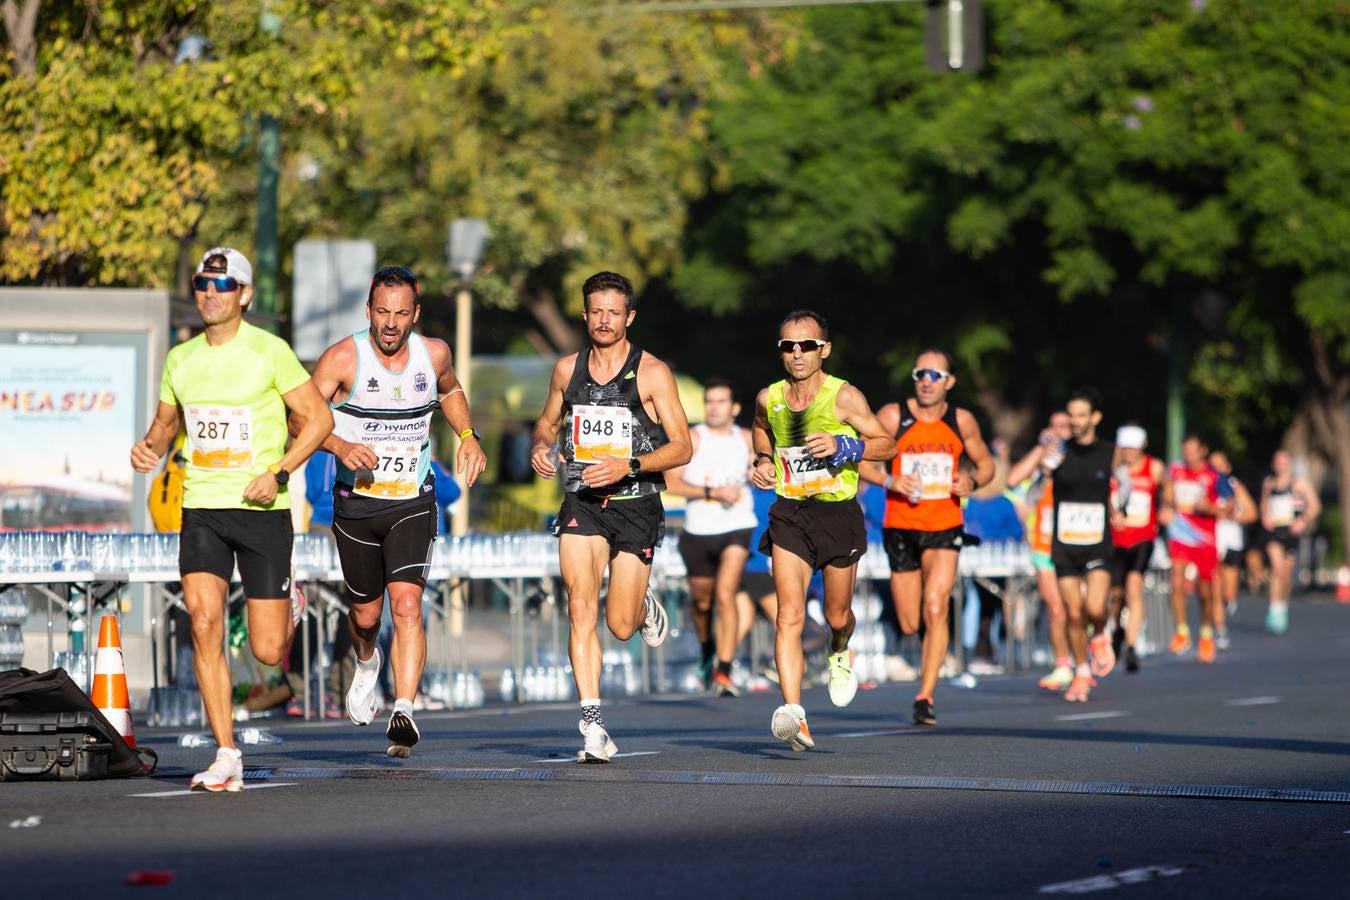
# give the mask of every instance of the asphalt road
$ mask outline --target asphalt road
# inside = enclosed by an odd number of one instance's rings
[[[942,684],[936,699],[940,727],[922,730],[908,725],[913,685],[893,684],[861,692],[849,707],[836,710],[819,687],[805,697],[817,750],[795,755],[767,731],[777,693],[726,700],[677,696],[606,704],[606,721],[622,755],[608,766],[577,766],[576,706],[556,704],[419,715],[423,739],[409,761],[385,758],[382,728],[330,723],[278,725],[284,744],[246,748],[247,790],[235,795],[191,794],[182,788],[214,751],[179,749],[169,732],[140,729],[139,740],[161,752],[160,774],[148,779],[64,784],[0,784],[0,896],[18,898],[124,895],[151,889],[164,896],[707,897],[875,897],[1117,892],[1122,896],[1347,896],[1350,884],[1350,609],[1323,599],[1295,604],[1289,634],[1276,638],[1259,629],[1264,604],[1245,600],[1233,623],[1234,646],[1209,667],[1188,658],[1147,658],[1140,674],[1108,676],[1084,706],[1038,690],[1032,674],[983,678],[973,690]],[[148,871],[171,881],[155,888],[127,886],[128,875]]]

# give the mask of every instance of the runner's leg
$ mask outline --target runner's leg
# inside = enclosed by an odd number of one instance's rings
[[[801,684],[805,666],[801,640],[805,619],[806,594],[812,575],[811,567],[804,559],[778,546],[772,548],[772,570],[778,603],[775,642],[775,660],[779,675],[780,689],[785,704],[801,704]]]
[[[219,747],[233,748],[232,683],[224,648],[225,636],[225,606],[228,583],[217,576],[206,572],[195,572],[182,575],[183,599],[191,620],[194,667],[208,722]]]
[[[602,651],[597,631],[600,587],[609,555],[609,544],[604,537],[596,535],[585,536],[563,534],[559,540],[560,564],[564,585],[568,595],[569,635],[569,655],[579,700],[599,699],[600,693],[600,679],[602,667]]]
[[[922,644],[919,688],[918,697],[932,699],[949,644],[949,611],[959,556],[959,550],[929,548],[922,550],[920,559],[922,576],[922,612],[925,632]]]

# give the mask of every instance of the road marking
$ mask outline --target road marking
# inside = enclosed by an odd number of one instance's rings
[[[1043,886],[1038,889],[1038,893],[1058,893],[1081,894],[1114,889],[1125,885],[1140,884],[1159,878],[1171,877],[1182,874],[1187,870],[1183,867],[1172,865],[1154,865]]]
[[[858,738],[878,736],[884,736],[928,732],[932,732],[932,728],[923,728],[916,726],[911,727],[883,730],[853,732],[833,735],[833,737],[844,738]]]
[[[1096,712],[1090,712],[1060,715],[1053,717],[1057,721],[1083,721],[1124,717],[1130,714],[1125,711],[1098,711]]]
[[[158,798],[195,795],[210,793],[205,791],[197,791],[189,789],[171,791],[133,794],[129,796],[144,798]],[[247,790],[276,787],[297,786],[297,783],[283,782],[267,782],[254,784],[245,784],[242,789]]]
[[[1277,696],[1259,696],[1257,697],[1243,698],[1225,701],[1225,705],[1236,707],[1241,707],[1267,705],[1276,704],[1281,702],[1281,698]]]
[[[833,775],[786,772],[723,772],[631,769],[621,766],[576,765],[563,767],[527,768],[415,768],[399,766],[363,767],[246,767],[245,781],[267,781],[272,778],[336,780],[541,781],[564,782],[799,787],[973,791],[1196,799],[1326,803],[1350,805],[1350,791],[1331,791],[1307,788],[1272,788],[1238,785],[1171,784],[1116,782],[1072,782],[988,777],[934,776]],[[567,761],[563,757],[549,762]]]
[[[576,756],[565,756],[563,757],[553,757],[533,760],[530,762],[537,763],[553,764],[562,763],[576,763]],[[622,752],[611,755],[611,758],[636,757],[642,756],[659,755],[660,751],[637,751],[633,752]]]

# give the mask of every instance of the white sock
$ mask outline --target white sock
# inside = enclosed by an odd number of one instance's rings
[[[1084,676],[1091,677],[1091,671],[1090,667],[1087,663],[1077,664],[1075,672],[1076,676]]]
[[[411,716],[413,709],[413,704],[412,700],[404,698],[399,698],[394,701],[393,712],[401,712],[407,715]]]
[[[376,651],[373,650],[371,656],[367,659],[363,660],[357,655],[356,664],[360,667],[368,671],[372,669],[376,668]]]
[[[804,719],[806,716],[804,707],[799,704],[786,704],[791,711],[800,719]]]

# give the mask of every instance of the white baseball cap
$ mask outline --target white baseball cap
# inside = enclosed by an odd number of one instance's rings
[[[196,269],[196,274],[200,274],[204,271],[207,260],[214,256],[223,256],[227,262],[226,275],[234,278],[242,284],[252,285],[253,274],[251,265],[246,257],[235,249],[223,247],[209,249],[202,257]]]
[[[1118,447],[1126,449],[1144,449],[1147,442],[1147,433],[1142,427],[1135,425],[1126,425],[1119,428],[1116,435],[1116,443]]]

